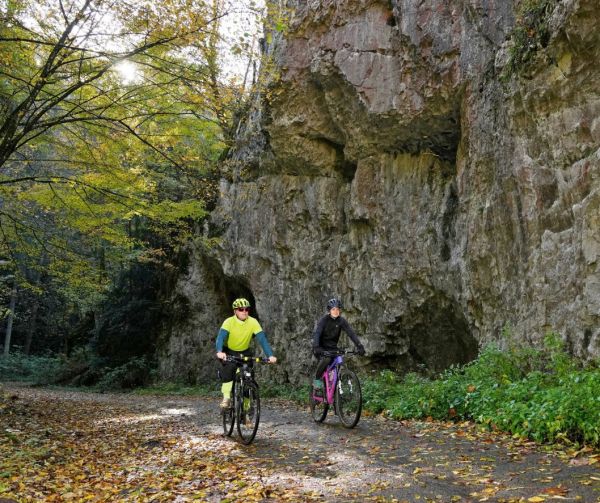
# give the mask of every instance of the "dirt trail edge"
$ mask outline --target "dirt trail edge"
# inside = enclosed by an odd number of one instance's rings
[[[0,391],[0,502],[18,501],[299,501],[504,502],[537,502],[557,500],[600,502],[600,454],[589,449],[551,450],[498,433],[483,431],[471,423],[397,422],[380,418],[362,418],[356,429],[346,430],[331,412],[324,424],[314,424],[307,409],[277,400],[263,399],[260,428],[254,443],[246,447],[233,438],[223,437],[216,399],[200,398],[87,393],[3,384]]]

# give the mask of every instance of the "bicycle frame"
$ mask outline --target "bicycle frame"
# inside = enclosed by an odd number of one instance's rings
[[[236,379],[240,380],[240,373],[241,375],[241,379],[245,381],[250,381],[256,383],[254,375],[254,368],[249,365],[247,361],[245,361],[236,368]]]
[[[254,367],[250,366],[249,362],[264,363],[268,363],[268,359],[259,357],[250,357],[246,356],[240,357],[229,355],[225,361],[236,363],[237,366],[235,374],[234,379],[235,380],[239,379],[241,373],[241,378],[246,381],[248,380],[256,384],[257,384],[254,375]]]
[[[362,408],[362,394],[359,380],[355,372],[347,368],[343,356],[358,354],[354,351],[340,350],[323,352],[323,356],[331,358],[322,376],[323,386],[323,391],[319,393],[318,389],[311,385],[310,402],[311,413],[315,422],[321,423],[325,420],[329,407],[333,405],[335,414],[339,417],[344,427],[353,429],[359,421]]]
[[[314,399],[321,402],[325,400],[330,405],[334,403],[335,389],[339,371],[339,366],[343,364],[343,358],[341,355],[337,355],[324,371],[323,376],[325,396],[321,397],[314,395]],[[330,372],[331,374],[331,380],[330,377]]]

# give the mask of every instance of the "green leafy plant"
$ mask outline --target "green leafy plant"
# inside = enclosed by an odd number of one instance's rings
[[[308,384],[306,387],[300,386],[294,386],[290,384],[281,384],[270,382],[267,380],[262,380],[260,383],[260,388],[261,396],[268,398],[280,398],[297,402],[298,403],[306,403],[308,390]]]
[[[124,364],[109,370],[100,380],[97,385],[100,390],[106,390],[132,389],[138,387],[147,385],[151,382],[153,374],[153,366],[151,361],[145,357],[137,357],[130,360]]]
[[[565,350],[564,344],[557,333],[548,333],[545,338],[543,348],[537,349],[512,345],[504,351],[495,346],[486,347],[476,360],[466,365],[450,368],[433,381],[414,374],[409,374],[402,378],[387,371],[365,378],[363,388],[366,410],[372,413],[382,413],[395,419],[420,418],[432,418],[442,420],[472,420],[483,424],[492,429],[502,430],[540,442],[556,442],[584,444],[600,446],[600,371],[596,366],[581,367]]]
[[[53,382],[54,377],[60,370],[63,364],[60,358],[56,356],[28,356],[19,352],[15,352],[7,356],[0,357],[0,379],[4,381],[19,381],[37,384],[48,384]]]
[[[521,3],[516,14],[516,23],[511,35],[512,45],[509,51],[509,59],[504,69],[502,76],[504,80],[508,79],[511,75],[519,73],[530,63],[537,52],[547,46],[551,35],[548,23],[550,17],[557,3],[557,0],[526,0]]]

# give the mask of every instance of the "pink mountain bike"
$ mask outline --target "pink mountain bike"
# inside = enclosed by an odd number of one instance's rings
[[[360,381],[355,373],[344,365],[344,356],[358,354],[353,351],[340,350],[338,351],[327,351],[323,353],[323,357],[334,357],[332,361],[323,374],[323,387],[320,391],[311,386],[309,397],[310,408],[313,419],[317,422],[324,422],[330,406],[334,405],[334,410],[345,427],[352,428],[356,426],[359,421],[362,410],[362,395]]]

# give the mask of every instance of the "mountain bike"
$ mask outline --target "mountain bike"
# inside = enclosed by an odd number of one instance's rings
[[[238,433],[243,443],[247,445],[253,441],[257,432],[260,418],[260,404],[259,387],[254,377],[254,370],[250,363],[251,362],[269,363],[268,358],[250,357],[239,357],[231,355],[227,355],[225,361],[234,362],[238,365],[232,388],[232,398],[230,407],[222,411],[223,428],[225,436],[231,436],[236,424]]]
[[[315,422],[324,422],[330,406],[334,405],[334,411],[339,417],[343,425],[348,428],[354,428],[359,421],[362,410],[362,395],[360,382],[356,374],[344,365],[344,356],[358,354],[353,351],[341,350],[337,351],[327,351],[323,352],[323,357],[332,357],[333,361],[329,364],[322,376],[323,387],[320,391],[311,385],[309,396],[310,410]]]

